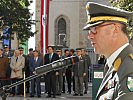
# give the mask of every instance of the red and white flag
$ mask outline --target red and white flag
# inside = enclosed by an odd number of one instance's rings
[[[41,49],[43,53],[44,54],[45,54],[47,46],[48,46],[48,31],[49,17],[49,2],[50,4],[49,0],[41,0],[41,24],[40,22],[41,26],[41,37],[40,35],[41,41],[40,40],[41,44]]]

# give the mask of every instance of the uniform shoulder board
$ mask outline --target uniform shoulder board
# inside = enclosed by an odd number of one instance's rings
[[[119,58],[115,60],[114,65],[113,71],[114,69],[114,71],[118,71],[119,67],[121,63],[121,58]]]
[[[133,92],[133,76],[128,76],[127,79],[127,86],[130,91]]]
[[[129,56],[133,61],[133,54],[129,54]]]

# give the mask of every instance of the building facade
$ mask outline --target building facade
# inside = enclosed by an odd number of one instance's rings
[[[87,18],[86,14],[86,10],[85,7],[87,2],[89,1],[96,2],[104,4],[108,4],[109,3],[105,0],[50,0],[49,13],[49,21],[48,38],[48,44],[51,45],[61,45],[66,46],[70,48],[84,47],[85,48],[92,48],[89,40],[88,39],[88,33],[85,31],[83,31],[83,27],[85,26]],[[39,48],[40,42],[40,10],[41,0],[36,0],[36,20],[38,20],[37,24],[36,25],[36,30],[38,30],[38,34],[36,36],[36,46],[38,46]]]

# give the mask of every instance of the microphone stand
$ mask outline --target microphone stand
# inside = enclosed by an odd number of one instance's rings
[[[61,69],[66,68],[66,67],[74,64],[80,61],[76,59],[76,56],[71,56],[69,57],[65,57],[67,58],[57,60],[49,64],[44,65],[36,68],[34,72],[33,71],[34,75],[30,76],[15,83],[8,85],[4,86],[1,88],[0,89],[0,95],[2,99],[2,100],[6,100],[6,99],[8,95],[7,91],[11,89],[9,88],[12,88],[19,85],[24,83],[25,82],[29,81],[40,76],[44,74],[52,71]]]

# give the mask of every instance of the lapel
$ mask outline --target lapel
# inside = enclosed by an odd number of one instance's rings
[[[37,63],[38,63],[40,59],[39,55],[38,58],[36,62]]]
[[[115,66],[112,66],[108,71],[103,80],[98,91],[96,98],[97,98],[100,93],[106,84],[110,79],[112,77],[113,67]],[[125,57],[126,56],[133,51],[132,50],[131,48],[133,47],[130,45],[127,46],[127,47],[122,50],[122,51],[117,57],[114,62],[119,58],[121,58],[122,61],[122,63]],[[120,68],[118,70],[118,73],[121,67],[120,65]],[[114,64],[115,63],[111,64],[114,65]]]
[[[104,79],[103,79],[99,89],[97,95],[97,97],[102,90],[108,81],[111,79],[113,70],[113,65],[108,71],[105,76]]]
[[[34,57],[33,61],[34,59],[34,64],[36,65],[38,63],[39,57],[38,57],[37,61]]]
[[[21,62],[21,56],[19,56],[16,63],[16,56],[15,58],[16,66],[18,66]]]

